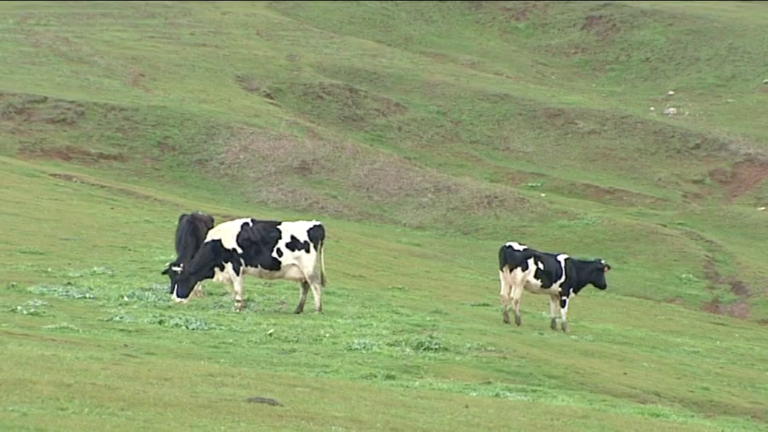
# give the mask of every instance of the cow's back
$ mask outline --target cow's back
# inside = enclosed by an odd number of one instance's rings
[[[508,242],[499,248],[499,269],[502,270],[506,267],[511,271],[515,269],[519,268],[523,271],[527,271],[528,267],[528,260],[536,254],[535,250],[513,242]]]

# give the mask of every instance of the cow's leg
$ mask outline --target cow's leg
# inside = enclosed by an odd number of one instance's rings
[[[194,288],[192,294],[196,297],[202,298],[204,295],[202,291],[202,283],[197,283]]]
[[[557,317],[558,311],[559,295],[550,295],[550,326],[552,330],[557,330]]]
[[[300,296],[299,301],[293,313],[299,314],[303,312],[308,292],[310,288],[310,284],[306,281],[300,281]],[[314,296],[314,291],[313,294]]]
[[[309,276],[308,281],[307,281],[312,290],[314,301],[315,306],[315,310],[318,314],[322,312],[322,288],[320,274],[314,273]]]
[[[243,305],[243,278],[239,276],[233,278],[232,282],[234,294],[234,298],[235,302],[234,309],[235,312],[241,312]]]
[[[499,272],[500,284],[500,299],[502,306],[502,311],[503,321],[506,325],[510,323],[509,313],[510,299],[510,287],[505,280],[505,276],[502,271]]]
[[[517,326],[521,326],[521,321],[520,306],[521,298],[523,290],[523,284],[515,284],[511,290],[512,303],[515,317],[515,323]]]
[[[567,333],[568,331],[567,317],[567,313],[569,301],[569,297],[564,295],[560,296],[560,303],[561,323],[562,331]]]

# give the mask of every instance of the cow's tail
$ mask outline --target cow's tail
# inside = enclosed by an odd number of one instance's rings
[[[325,287],[327,282],[324,261],[324,239],[319,243],[318,252],[320,263],[320,267],[321,287]]]

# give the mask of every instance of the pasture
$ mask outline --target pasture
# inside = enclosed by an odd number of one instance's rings
[[[765,244],[766,156],[768,9],[758,2],[355,2],[4,2],[0,8],[0,224],[2,228],[0,295],[0,429],[5,430],[375,430],[630,430],[752,431],[768,429],[768,353]],[[292,314],[299,292],[297,283],[245,279],[245,310],[234,314],[228,286],[204,282],[205,297],[173,305],[162,268],[174,258],[173,235],[178,214],[194,210],[211,213],[218,223],[238,217],[323,220],[327,232],[323,313]],[[546,296],[522,295],[522,327],[501,324],[497,259],[498,246],[511,240],[580,257],[603,257],[612,265],[606,292],[588,286],[569,306],[570,334],[550,330]],[[278,400],[279,406],[247,402],[256,396]]]

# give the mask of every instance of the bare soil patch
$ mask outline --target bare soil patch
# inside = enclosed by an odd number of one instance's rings
[[[318,83],[300,84],[291,87],[289,99],[296,98],[297,100],[289,101],[294,110],[321,120],[337,123],[341,123],[352,128],[360,129],[381,119],[406,113],[409,109],[404,104],[386,97],[346,83],[328,82],[316,82]],[[276,98],[279,102],[284,103],[279,93]]]
[[[609,40],[620,32],[620,28],[617,22],[609,16],[593,14],[586,16],[580,29],[585,32],[589,33],[603,40]]]
[[[768,162],[757,160],[749,160],[736,163],[729,171],[721,168],[710,171],[710,178],[714,181],[727,189],[727,198],[730,203],[736,198],[758,186],[768,178]]]
[[[541,183],[547,191],[567,196],[574,195],[580,198],[615,206],[624,207],[633,206],[654,207],[666,205],[668,201],[660,198],[619,188],[609,187],[604,187],[588,183],[569,182],[542,174],[512,170],[503,172],[503,177],[508,184],[520,187]]]
[[[0,119],[22,124],[27,123],[41,123],[57,125],[74,125],[85,116],[85,105],[75,102],[62,100],[50,99],[46,96],[5,93],[0,93]]]
[[[21,147],[17,153],[19,157],[30,159],[56,159],[68,162],[73,162],[88,165],[93,165],[104,162],[125,162],[129,159],[123,154],[115,154],[89,150],[70,145],[64,146],[41,147],[31,146]]]
[[[441,220],[473,215],[498,217],[521,213],[531,209],[530,203],[509,189],[481,184],[475,180],[454,178],[416,164],[406,159],[352,143],[319,139],[299,138],[287,135],[263,131],[239,131],[216,159],[213,166],[226,166],[235,181],[258,186],[250,189],[247,193],[251,198],[266,204],[343,216],[353,219],[370,219],[380,221],[402,223],[415,227]]]
[[[510,21],[521,22],[528,22],[533,14],[543,12],[549,7],[549,2],[545,1],[518,1],[512,3],[506,2],[500,6],[500,8],[505,17]]]
[[[741,319],[747,319],[750,315],[750,308],[748,301],[751,295],[750,289],[746,283],[733,276],[726,276],[722,275],[717,271],[715,263],[714,254],[723,253],[724,249],[720,244],[694,231],[686,230],[682,230],[683,234],[696,241],[704,243],[709,251],[705,258],[703,273],[705,277],[713,287],[719,285],[729,286],[731,292],[738,296],[738,300],[729,304],[723,304],[716,294],[712,300],[703,304],[701,308],[704,311],[717,314],[726,315]]]
[[[620,207],[631,206],[653,207],[665,204],[667,201],[663,199],[618,188],[610,187],[604,187],[587,183],[572,183],[563,187],[563,191],[572,194],[581,196],[593,201]]]
[[[246,92],[260,96],[270,100],[274,101],[275,97],[269,89],[252,75],[244,74],[239,74],[235,76],[235,81],[240,88]]]

